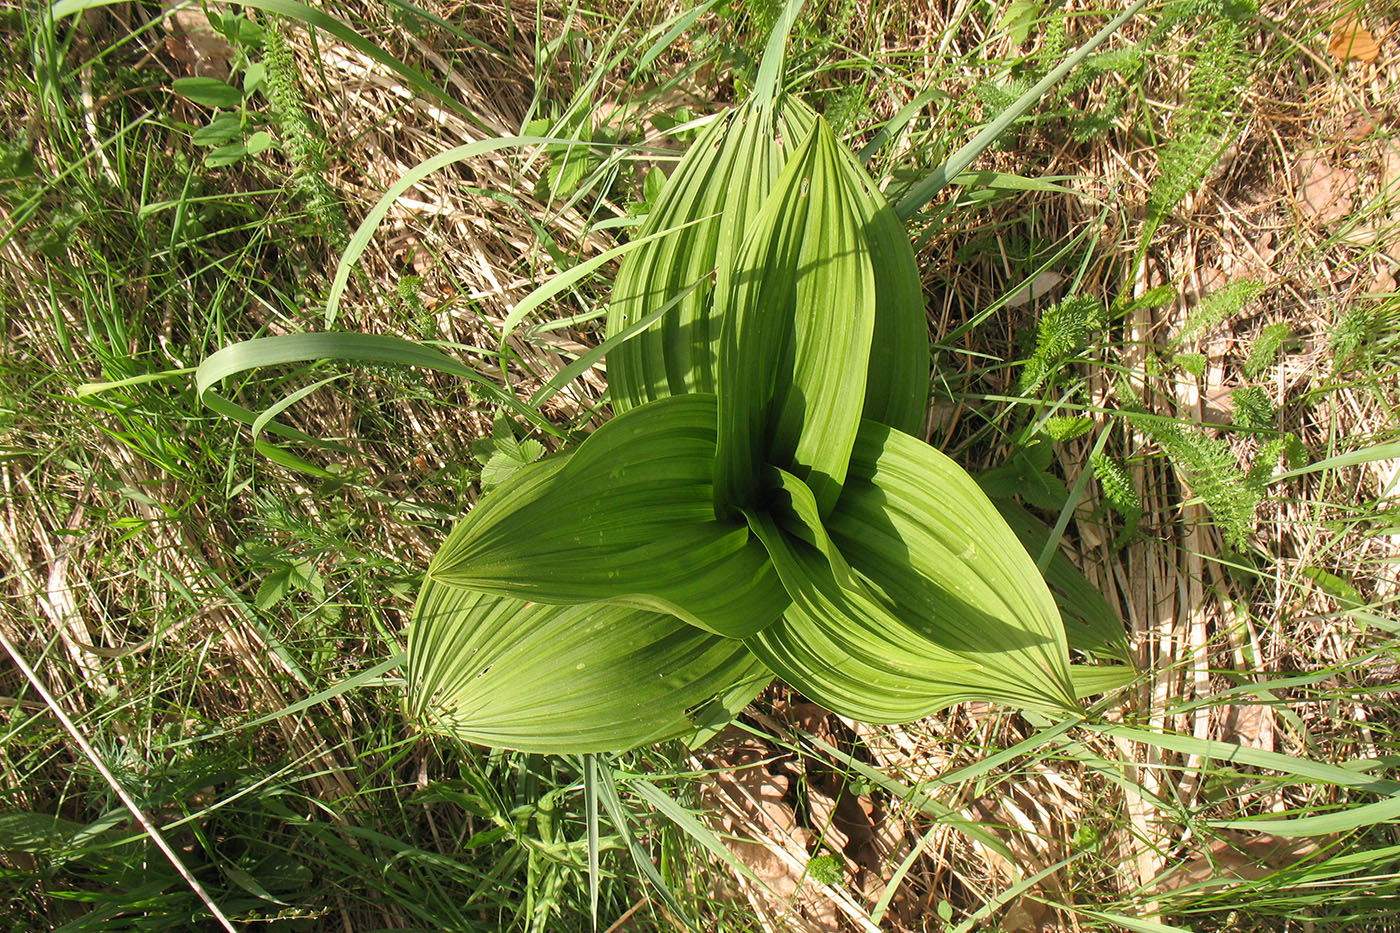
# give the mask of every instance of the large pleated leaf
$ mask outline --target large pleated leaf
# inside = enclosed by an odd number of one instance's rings
[[[1123,622],[1109,605],[1103,594],[1088,581],[1083,574],[1060,549],[1056,547],[1043,574],[1061,612],[1069,647],[1096,657],[1132,664],[1132,653]],[[1009,499],[996,499],[995,505],[1032,558],[1039,555],[1049,541],[1050,530],[1027,510]]]
[[[916,438],[866,420],[857,439],[842,497],[825,523],[830,539],[866,588],[865,594],[837,584],[828,556],[790,537],[784,550],[764,536],[794,601],[782,619],[747,640],[754,653],[794,687],[836,712],[871,722],[900,722],[918,718],[959,700],[980,699],[1033,708],[1072,709],[1075,703],[1063,630],[1054,601],[1038,571],[993,505],[961,468]]]
[[[716,377],[719,406],[715,482],[716,511],[721,514],[758,506],[764,464],[782,467],[802,479],[812,490],[822,514],[828,513],[839,495],[863,409],[867,368],[875,315],[875,283],[859,202],[865,195],[850,173],[847,160],[826,122],[819,118],[798,152],[794,154],[745,239],[728,282],[719,282],[715,303],[723,322]]]
[[[427,579],[419,592],[408,640],[409,705],[414,716],[425,728],[483,745],[546,753],[612,752],[697,732],[733,718],[771,679],[771,674],[737,641],[710,634],[667,615],[610,605],[548,606],[453,587]]]
[[[929,336],[922,284],[907,231],[874,182],[850,153],[843,149],[849,174],[862,192],[855,202],[860,210],[875,281],[875,325],[867,369],[867,382],[863,417],[914,435],[921,433],[927,407],[929,387]]]
[[[716,634],[740,638],[761,629],[779,615],[789,601],[761,545],[744,524],[717,520],[713,508],[712,479],[715,445],[715,398],[696,393],[668,398],[628,411],[599,428],[571,455],[554,457],[518,471],[462,519],[432,561],[427,575],[439,582],[555,605],[602,601],[671,614]]]
[[[865,581],[851,574],[843,584],[833,572],[833,558],[780,529],[769,513],[749,513],[755,531],[763,541],[793,601],[780,620],[746,641],[752,650],[781,677],[810,698],[839,713],[870,722],[908,722],[960,698],[955,681],[957,674],[975,670],[975,666],[908,625]]]
[[[671,228],[674,234],[643,243],[624,258],[616,278],[608,313],[607,337],[618,335],[670,301],[681,300],[654,325],[610,353],[607,362],[610,392],[618,412],[673,394],[714,391],[714,357],[721,327],[713,312],[713,278],[716,268],[728,270],[749,226],[799,141],[805,136],[816,116],[796,99],[782,97],[772,110],[752,102],[716,119],[686,151],[636,235],[639,240]]]

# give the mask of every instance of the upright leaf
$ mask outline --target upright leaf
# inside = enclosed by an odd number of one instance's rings
[[[723,322],[716,379],[719,411],[714,500],[719,515],[758,505],[763,464],[772,464],[795,474],[811,488],[822,514],[828,513],[839,495],[862,412],[875,311],[874,276],[858,202],[864,196],[846,171],[841,146],[820,117],[797,153],[792,158],[746,238],[727,286],[722,281],[716,301]]]
[[[867,382],[863,417],[915,436],[921,432],[927,409],[930,376],[928,328],[922,284],[907,229],[859,163],[844,150],[847,173],[862,195],[855,200],[860,211],[875,280],[875,324],[867,368]]]
[[[621,411],[674,394],[714,391],[714,358],[720,327],[712,306],[715,269],[728,270],[750,224],[815,115],[799,101],[783,97],[775,113],[750,103],[715,120],[688,150],[664,186],[655,205],[636,234],[638,240],[672,228],[673,234],[643,243],[627,255],[618,271],[608,312],[607,338],[618,335],[670,301],[681,299],[656,324],[607,355],[609,383],[615,407]]]
[[[449,586],[426,579],[416,602],[408,643],[409,706],[423,727],[481,745],[555,754],[614,751],[690,734],[736,714],[769,682],[771,675],[739,642],[706,633],[671,616],[609,605],[544,606]]]
[[[715,445],[715,397],[697,394],[669,398],[626,412],[599,428],[573,453],[522,467],[476,506],[455,528],[430,565],[428,575],[439,582],[553,605],[601,601],[667,613],[717,634],[740,638],[761,629],[779,615],[789,601],[763,549],[743,524],[716,519],[713,509],[712,476]]]

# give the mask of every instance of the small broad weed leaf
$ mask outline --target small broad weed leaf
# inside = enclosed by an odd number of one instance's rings
[[[218,146],[239,138],[243,135],[243,120],[239,113],[221,113],[212,118],[209,123],[194,132],[190,140],[197,145],[206,146]]]
[[[482,465],[480,480],[483,492],[487,492],[504,482],[521,467],[539,460],[546,453],[543,445],[532,439],[520,440],[516,438],[512,421],[502,413],[498,413],[489,438],[482,439],[473,445],[473,454]]]
[[[242,91],[220,80],[209,77],[184,77],[173,80],[173,90],[179,95],[197,104],[213,108],[230,109],[241,106],[243,99]]]

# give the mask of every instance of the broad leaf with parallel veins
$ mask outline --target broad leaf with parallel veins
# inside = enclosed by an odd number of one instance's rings
[[[751,635],[780,615],[789,601],[764,551],[743,523],[716,520],[712,500],[715,429],[714,396],[688,395],[663,399],[624,413],[597,430],[573,454],[557,455],[519,470],[461,520],[429,565],[428,576],[436,582],[550,604],[605,602],[668,613],[708,631],[732,637]]]
[[[966,472],[926,444],[883,425],[863,421],[842,495],[825,525],[832,544],[859,580],[859,588],[843,587],[830,571],[831,561],[806,545],[792,546],[784,560],[764,536],[794,602],[782,619],[747,640],[749,645],[779,676],[818,702],[850,717],[875,722],[906,722],[963,699],[983,699],[1032,708],[1073,709],[1074,702],[1065,638],[1056,606],[1036,568],[992,504]]]
[[[857,200],[863,194],[851,177],[837,141],[825,121],[819,119],[785,170],[750,230],[727,283],[722,280],[715,304],[723,321],[716,377],[719,405],[715,497],[719,515],[756,506],[765,463],[789,470],[811,487],[822,515],[831,509],[840,491],[864,405],[867,364],[875,321],[874,275]]]
[[[427,579],[420,590],[410,631],[407,669],[413,715],[425,728],[476,743],[531,752],[568,753],[616,751],[713,728],[736,715],[773,677],[739,642],[709,634],[668,615],[610,605],[548,606],[453,587]]]
[[[714,359],[722,321],[713,310],[714,276],[725,276],[748,229],[799,142],[808,134],[816,115],[796,98],[782,97],[774,107],[761,107],[755,100],[717,118],[686,151],[636,235],[644,243],[624,258],[615,281],[608,313],[606,337],[614,337],[668,302],[679,299],[654,325],[608,354],[608,378],[613,404],[619,412],[674,394],[714,391]],[[672,235],[646,241],[647,236],[673,228]]]

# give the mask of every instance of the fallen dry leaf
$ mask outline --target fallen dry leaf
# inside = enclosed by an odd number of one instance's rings
[[[211,24],[203,10],[165,0],[164,6],[168,12],[165,26],[171,34],[166,43],[167,50],[186,67],[192,76],[211,77],[222,80],[228,77],[234,52],[230,44]]]
[[[1251,836],[1228,831],[1209,844],[1207,851],[1189,858],[1170,869],[1161,877],[1155,887],[1159,892],[1167,892],[1209,880],[1222,878],[1259,879],[1304,860],[1320,851],[1321,847],[1315,839],[1285,839],[1263,833]]]
[[[1334,27],[1328,47],[1328,53],[1340,61],[1355,60],[1367,63],[1374,62],[1379,54],[1379,47],[1372,33],[1361,25],[1355,17],[1347,16],[1338,21]]]
[[[1265,703],[1233,704],[1223,707],[1223,740],[1236,742],[1242,745],[1272,751],[1275,743],[1275,722],[1273,708]]]
[[[1358,188],[1358,179],[1354,173],[1330,165],[1325,156],[1318,154],[1309,154],[1300,157],[1295,167],[1296,178],[1300,191],[1299,206],[1305,217],[1321,224],[1332,223],[1346,216],[1352,210],[1352,196]]]

